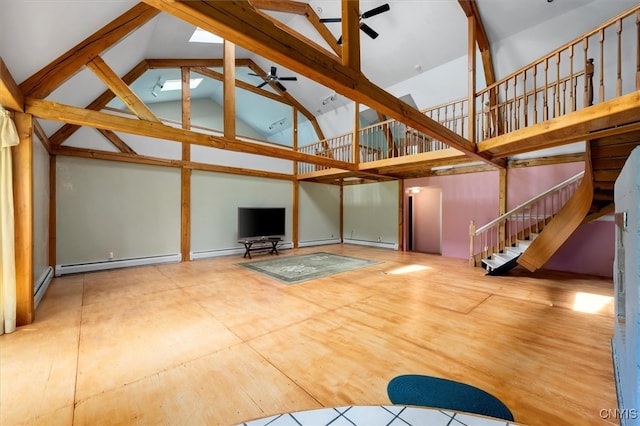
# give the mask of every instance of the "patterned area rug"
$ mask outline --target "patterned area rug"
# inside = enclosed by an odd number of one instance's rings
[[[309,280],[364,267],[378,263],[380,262],[322,252],[308,254],[291,256],[273,257],[267,260],[256,261],[240,263],[238,265],[276,279],[285,284],[296,284]]]

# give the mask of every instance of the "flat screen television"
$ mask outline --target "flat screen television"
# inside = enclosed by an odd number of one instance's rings
[[[238,239],[248,239],[272,237],[281,237],[285,235],[285,207],[238,207]]]

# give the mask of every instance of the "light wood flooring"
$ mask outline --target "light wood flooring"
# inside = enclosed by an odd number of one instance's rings
[[[537,273],[532,275],[518,268],[506,277],[489,277],[463,260],[350,245],[335,245],[282,251],[281,256],[322,251],[377,260],[380,264],[290,286],[237,266],[241,256],[82,274],[55,279],[37,310],[35,323],[0,337],[0,424],[84,425],[121,424],[228,425],[277,413],[328,406],[389,404],[385,386],[395,375],[411,373],[439,376],[468,383],[494,394],[510,407],[517,422],[534,425],[562,425],[617,424],[616,419],[601,420],[600,410],[617,408],[610,345],[613,329],[612,280],[567,274]],[[574,311],[575,302],[595,297],[606,305],[596,313]],[[255,255],[254,260],[266,259],[269,255]]]

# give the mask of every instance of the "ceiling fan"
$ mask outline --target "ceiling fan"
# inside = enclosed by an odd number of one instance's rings
[[[373,39],[377,38],[379,34],[370,27],[366,23],[362,22],[363,20],[377,15],[390,10],[389,4],[383,4],[383,5],[376,7],[365,12],[360,14],[359,21],[360,19],[360,29],[366,34]],[[341,18],[321,18],[320,22],[326,23],[341,22]],[[342,35],[337,42],[340,46],[342,43]]]
[[[287,90],[285,86],[280,83],[280,81],[297,81],[297,77],[294,76],[290,77],[279,77],[277,74],[277,69],[275,66],[271,66],[270,73],[265,76],[253,73],[249,73],[249,75],[256,76],[261,78],[265,81],[255,87],[260,88],[269,83],[273,82],[280,90],[285,91]]]

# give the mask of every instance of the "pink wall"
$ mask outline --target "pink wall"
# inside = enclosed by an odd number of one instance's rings
[[[442,256],[458,258],[469,258],[469,224],[472,219],[480,225],[488,222],[497,216],[498,210],[498,187],[499,179],[498,172],[492,172],[412,179],[405,180],[405,189],[412,187],[434,187],[442,189]],[[415,217],[413,221],[419,221],[421,217]],[[420,193],[413,195],[417,198],[421,197]],[[405,193],[405,208],[407,198]]]
[[[559,165],[551,165],[522,168],[508,169],[507,176],[507,211],[528,200],[548,189],[574,176],[584,170],[584,162],[570,163]]]
[[[469,223],[472,218],[479,227],[498,216],[498,191],[499,177],[497,171],[469,174],[411,179],[405,180],[405,213],[409,187],[434,187],[442,189],[442,256],[467,259],[469,255],[469,238],[468,233]],[[597,275],[608,277],[612,276],[614,249],[614,223],[603,220],[581,226],[544,267],[548,269]],[[507,209],[510,209],[557,184],[575,175],[584,169],[584,163],[570,163],[566,164],[509,169],[507,175]],[[416,216],[413,221],[420,221],[420,217]],[[422,227],[429,225],[421,222]]]
[[[615,225],[613,221],[607,220],[597,220],[581,226],[573,234],[544,266],[545,269],[588,274],[609,277],[613,277],[613,266],[615,250]]]

